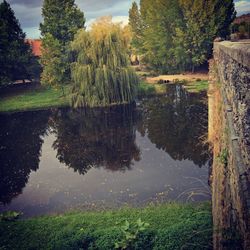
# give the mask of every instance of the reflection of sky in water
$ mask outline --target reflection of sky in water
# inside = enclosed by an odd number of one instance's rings
[[[199,125],[194,119],[191,124],[183,124],[183,119],[192,119],[192,111],[197,115],[204,114],[204,110],[199,109],[200,104],[186,98],[185,103],[181,103],[182,97],[179,89],[174,98],[166,102],[167,98],[151,99],[151,101],[144,101],[139,115],[129,114],[122,118],[114,112],[110,117],[103,116],[103,112],[95,114],[93,119],[87,119],[84,115],[80,117],[72,115],[69,111],[50,115],[49,121],[50,127],[50,132],[43,136],[44,142],[42,146],[39,167],[38,171],[27,172],[28,179],[27,184],[20,187],[20,193],[23,187],[23,193],[15,196],[9,205],[0,207],[0,210],[10,209],[24,211],[26,216],[67,210],[71,208],[114,207],[127,204],[138,205],[153,202],[172,200],[177,200],[181,201],[192,200],[200,201],[209,199],[207,182],[208,176],[208,156],[201,153],[208,148],[198,145],[198,139],[201,135],[202,130],[196,131],[196,126],[204,125],[206,131],[206,121]],[[78,164],[86,165],[85,154],[95,151],[100,159],[88,159],[87,163],[93,165],[79,174],[79,169],[74,166]],[[182,121],[179,128],[171,127],[175,125]],[[170,118],[174,124],[163,121]],[[196,196],[189,195],[193,192],[201,194]],[[183,136],[184,145],[179,144]],[[121,156],[115,156],[116,152],[120,152]],[[173,128],[168,131],[168,126]],[[198,109],[193,108],[197,105]],[[82,153],[86,149],[86,153]]]

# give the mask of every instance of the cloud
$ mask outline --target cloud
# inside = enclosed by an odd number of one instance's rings
[[[14,9],[16,17],[18,18],[20,22],[22,27],[25,28],[35,27],[39,28],[39,24],[42,20],[41,11],[41,7],[39,6],[27,8],[27,6],[21,5],[12,5],[14,6],[10,6]]]
[[[238,16],[243,14],[250,13],[250,1],[244,0],[239,0],[241,1],[236,1],[235,4],[235,6],[237,13]]]
[[[24,31],[26,34],[26,36],[27,38],[36,39],[40,37],[40,31],[37,27],[37,26],[33,27],[28,27],[24,29]]]
[[[40,36],[39,25],[42,20],[41,12],[42,0],[7,0],[13,10],[14,10],[16,18],[18,19],[20,23],[22,28],[26,34],[28,38],[37,38]],[[2,2],[1,0],[0,3]]]
[[[28,8],[41,7],[43,2],[43,0],[7,0],[8,4],[9,2],[11,6],[14,5],[26,6]]]
[[[129,20],[128,16],[113,16],[112,18],[112,22],[117,23],[121,23],[122,26],[124,26],[128,24]],[[93,24],[97,19],[98,18],[93,18],[89,20],[86,23],[87,30],[89,30],[91,28],[91,24]]]
[[[132,4],[133,0],[119,0],[121,1],[113,0],[91,0],[91,4],[87,4],[88,1],[75,0],[80,9],[84,12],[87,19],[97,18],[98,17],[110,15],[113,16],[126,16],[128,15],[128,11]]]
[[[128,16],[114,16],[112,19],[113,22],[118,23],[122,23],[122,25],[127,25],[129,21],[129,20]]]
[[[128,11],[132,4],[133,0],[77,0],[75,1],[78,6],[84,13],[86,20],[86,25],[88,26],[95,21],[97,17],[112,15],[114,20],[121,21],[127,23],[128,15]],[[9,0],[11,7],[14,11],[17,18],[20,22],[22,28],[29,38],[36,38],[40,36],[39,28],[39,24],[42,20],[41,12],[43,0]]]

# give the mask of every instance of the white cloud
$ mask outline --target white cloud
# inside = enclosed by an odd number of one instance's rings
[[[40,30],[36,27],[27,27],[29,28],[25,28],[22,30],[26,33],[26,37],[32,39],[36,39],[40,37]]]
[[[92,18],[88,20],[85,24],[87,30],[89,30],[91,26],[96,20],[95,18]]]
[[[239,0],[241,1],[237,1],[235,4],[235,7],[238,15],[244,14],[245,13],[249,13],[250,11],[250,1],[243,0]]]
[[[113,16],[112,18],[112,22],[117,23],[121,23],[122,26],[124,26],[128,24],[129,20],[128,16]],[[91,27],[91,23],[92,25],[97,19],[95,18],[94,18],[90,19],[90,20],[86,22],[86,28],[88,31]]]
[[[123,26],[124,24],[124,26],[128,24],[129,20],[128,16],[114,16],[112,19],[113,22],[118,23],[122,23]]]

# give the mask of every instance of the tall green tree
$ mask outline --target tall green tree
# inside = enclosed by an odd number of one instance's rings
[[[18,79],[25,79],[30,78],[28,67],[32,58],[31,50],[29,45],[25,41],[25,34],[22,30],[20,26],[19,22],[16,18],[14,12],[11,8],[9,4],[4,0],[0,5],[0,83],[1,85],[9,83],[14,81]]]
[[[168,72],[176,70],[178,66],[175,60],[173,46],[174,46],[173,39],[175,32],[175,28],[179,26],[182,22],[181,13],[177,0],[157,0],[153,1],[149,0],[141,0],[140,5],[141,16],[143,21],[144,28],[143,29],[143,46],[142,50],[144,59],[146,63],[148,63],[155,69],[162,72]]]
[[[223,1],[217,0],[215,8],[215,14],[217,18],[217,22],[219,23],[217,35],[223,38],[227,38],[230,35],[231,31],[231,26],[233,22],[236,17],[236,12],[235,7],[234,0],[225,0]]]
[[[129,11],[129,25],[131,29],[132,33],[132,39],[131,44],[134,49],[135,47],[136,52],[139,53],[140,53],[142,47],[143,41],[143,22],[138,6],[136,2],[133,2],[132,5],[131,9]]]
[[[65,75],[66,71],[68,68],[67,62],[64,54],[63,53],[63,49],[62,44],[49,33],[48,33],[44,36],[43,40],[42,55],[41,60],[40,60],[43,66],[43,70],[41,75],[42,83],[55,87],[55,88],[60,87],[61,87],[64,92],[64,90],[63,86],[64,86],[66,76]]]
[[[84,15],[76,5],[74,0],[45,0],[43,4],[42,13],[43,19],[44,17],[43,23],[40,24],[40,28],[42,37],[42,43],[43,51],[41,59],[41,62],[43,66],[43,71],[41,79],[42,84],[48,84],[56,86],[58,85],[62,86],[70,81],[70,63],[68,54],[69,44],[73,39],[78,29],[84,28],[85,20]]]
[[[130,26],[134,28],[135,33],[140,34],[135,28],[143,27],[139,41],[139,45],[135,43],[131,45],[140,47],[145,62],[156,70],[165,73],[172,73],[177,71],[192,70],[204,63],[211,55],[213,41],[216,36],[220,36],[226,38],[229,34],[231,24],[235,16],[235,12],[233,0],[226,0],[224,1],[218,0],[140,0],[140,11],[134,3],[130,11]],[[140,26],[136,21],[140,16]]]
[[[89,32],[80,29],[71,45],[73,54],[75,55],[75,62],[72,63],[72,77],[73,83],[71,103],[73,107],[92,106],[101,106],[113,104],[129,103],[134,101],[136,86],[138,82],[137,76],[133,69],[129,66],[128,55],[127,51],[128,47],[128,40],[119,24],[113,24],[112,19],[108,17],[109,18],[102,18],[94,24]]]
[[[217,32],[217,26],[215,20],[214,11],[214,7],[215,2],[210,0],[209,1],[197,0],[179,0],[180,4],[183,15],[185,25],[176,28],[176,40],[177,48],[181,48],[184,56],[181,57],[186,59],[185,62],[191,67],[188,69],[194,71],[195,66],[198,66],[205,62],[209,53],[211,50],[212,42]],[[176,53],[175,55],[178,61],[178,56]]]
[[[204,63],[211,55],[212,51],[213,41],[216,36],[221,36],[225,38],[229,33],[229,30],[231,23],[235,16],[234,4],[232,0],[221,1],[219,0],[179,0],[180,5],[183,15],[184,25],[176,28],[175,47],[175,56],[177,61],[183,60],[186,65],[190,65],[190,69],[194,70],[194,68]],[[182,52],[178,54],[178,50]]]

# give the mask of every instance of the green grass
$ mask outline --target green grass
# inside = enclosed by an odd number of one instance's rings
[[[142,81],[141,81],[138,88],[138,96],[140,97],[158,95],[165,94],[166,92],[166,85],[164,84],[152,84]],[[191,82],[181,81],[177,81],[176,84],[182,84],[185,89],[189,92],[194,93],[198,93],[203,91],[207,91],[208,87],[208,81],[199,81]]]
[[[42,88],[31,90],[29,90],[25,92],[14,95],[6,96],[8,97],[1,98],[0,103],[0,112],[5,112],[22,111],[40,109],[45,109],[51,107],[55,107],[68,106],[69,102],[68,98],[69,86],[65,87],[65,93],[64,97],[61,89],[57,89],[46,87],[48,88]]]
[[[147,96],[158,95],[165,94],[166,92],[166,85],[162,84],[153,84],[147,83],[143,81],[142,80],[139,84],[138,89],[138,96],[141,97]]]
[[[20,111],[35,110],[44,109],[48,108],[55,107],[69,106],[69,86],[65,86],[65,95],[63,96],[61,89],[48,88],[41,88],[33,90],[28,90],[25,92],[14,95],[7,96],[0,99],[0,112],[11,112]],[[138,96],[140,97],[157,95],[166,94],[166,84],[152,84],[141,81],[138,87]],[[207,90],[208,86],[208,81],[197,81],[195,82],[183,83],[184,88],[188,91],[197,93],[198,92]]]
[[[135,223],[140,217],[143,222],[149,223],[149,227],[137,237],[131,249],[172,249],[211,249],[212,227],[211,206],[207,203],[197,205],[183,204],[166,204],[154,206],[148,206],[144,208],[124,208],[119,210],[96,212],[77,212],[61,215],[47,216],[11,222],[4,221],[0,222],[0,249],[40,249],[38,250],[47,249],[108,249],[114,249],[114,244],[121,239],[122,235],[121,230],[121,224],[127,219],[129,223]]]
[[[190,82],[186,83],[183,85],[185,89],[189,92],[196,93],[203,91],[207,91],[208,87],[208,81],[193,81],[195,82]]]
[[[64,97],[61,88],[57,89],[46,87],[32,90],[28,90],[24,92],[16,94],[12,94],[0,99],[0,112],[8,112],[23,111],[44,109],[48,108],[55,107],[69,106],[69,99],[68,95],[70,87],[66,85],[65,89],[65,93]],[[159,94],[163,94],[166,92],[166,88],[164,85],[156,84],[150,84],[143,82],[141,82],[138,87],[138,94],[141,98],[141,96],[147,96]]]

